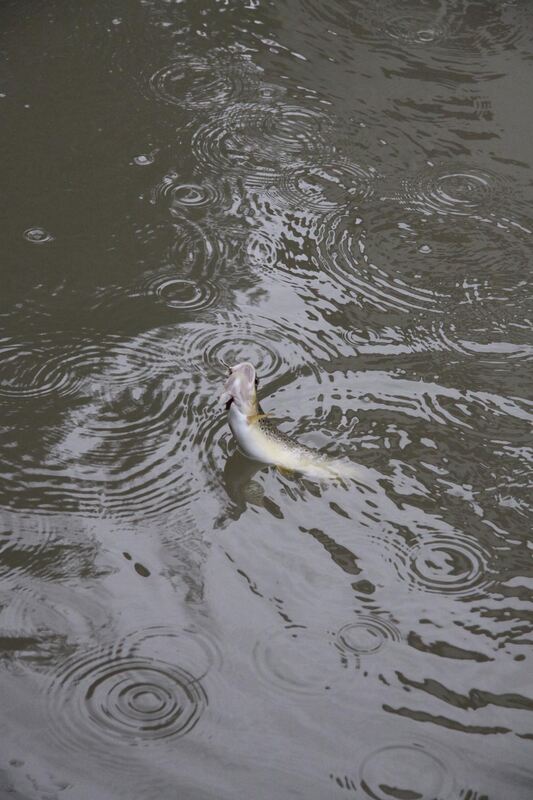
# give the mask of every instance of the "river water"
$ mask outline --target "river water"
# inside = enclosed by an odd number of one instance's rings
[[[533,795],[533,540],[531,536],[531,336],[533,3],[522,0],[99,0],[89,3],[4,0],[0,11],[3,207],[2,211],[0,549],[0,797],[12,800],[343,800],[529,800]],[[219,399],[226,361],[256,364],[262,405],[298,440],[356,464],[359,478],[347,484],[315,482],[251,462],[236,451]]]

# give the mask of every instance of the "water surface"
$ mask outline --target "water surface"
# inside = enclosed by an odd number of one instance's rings
[[[533,6],[525,0],[248,0],[117,0],[78,4],[4,1],[0,14],[3,202],[1,324],[0,638],[1,712],[0,796],[17,800],[176,800],[321,800],[356,796],[373,800],[528,800],[532,796],[533,692],[533,575],[531,526],[532,190],[530,86],[533,80]],[[358,465],[358,481],[323,485],[250,462],[237,451],[217,399],[224,377],[222,363],[247,359],[257,364],[262,404],[299,440]]]

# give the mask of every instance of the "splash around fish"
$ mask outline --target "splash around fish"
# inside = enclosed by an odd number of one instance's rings
[[[278,429],[268,414],[264,412],[258,401],[257,394],[258,379],[255,368],[250,362],[242,362],[232,367],[228,367],[229,374],[219,401],[226,405],[230,429],[240,449],[247,457],[266,464],[272,464],[282,472],[291,473],[296,472],[315,480],[344,480],[358,478],[358,472],[352,464],[329,458],[317,451],[302,444]]]

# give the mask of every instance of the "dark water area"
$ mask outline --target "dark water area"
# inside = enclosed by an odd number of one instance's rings
[[[533,4],[525,0],[98,0],[88,3],[4,0],[0,9],[2,190],[0,333],[0,654],[0,800],[337,800],[531,800],[533,792],[533,540],[531,531],[533,173],[532,168]],[[356,481],[322,483],[251,462],[237,451],[218,399],[224,380],[223,362],[256,364],[262,405],[299,441],[357,465]]]

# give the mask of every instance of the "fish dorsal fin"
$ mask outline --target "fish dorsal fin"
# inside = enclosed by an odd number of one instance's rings
[[[250,415],[247,416],[247,420],[249,424],[254,424],[263,419],[269,416],[269,414],[263,413],[258,413]]]

